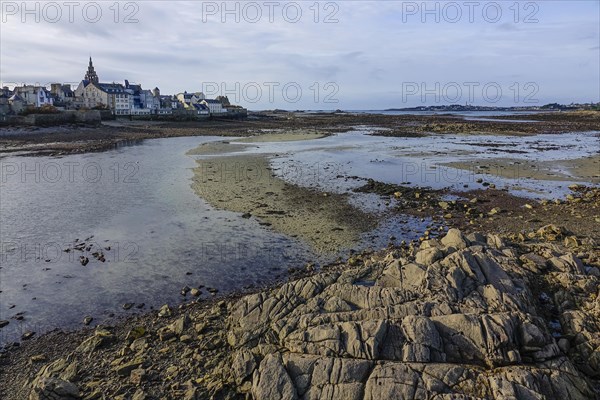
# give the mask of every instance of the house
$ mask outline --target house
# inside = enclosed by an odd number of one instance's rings
[[[124,83],[125,83],[124,87],[127,92],[132,96],[133,106],[132,108],[141,109],[139,108],[144,108],[141,102],[141,98],[140,95],[142,90],[141,85],[135,84],[130,84],[128,80],[125,80]]]
[[[9,98],[4,92],[0,91],[0,119],[3,119],[3,117],[9,114],[11,110],[11,108],[9,104]]]
[[[210,111],[208,107],[204,104],[200,103],[201,104],[194,104],[193,106],[196,111],[196,114],[199,115],[210,115]]]
[[[27,102],[17,94],[13,94],[8,100],[8,103],[11,109],[14,114],[19,114],[26,109],[27,105]]]
[[[48,105],[53,105],[53,98],[50,93],[45,87],[41,86],[27,85],[15,87],[13,93],[16,94],[29,105],[36,107],[40,107]]]
[[[205,98],[204,93],[200,92],[191,93],[183,92],[185,93],[180,93],[176,95],[177,100],[182,104],[185,109],[194,109],[194,104],[200,104]]]
[[[142,90],[140,93],[140,100],[143,108],[151,110],[154,112],[159,109],[161,105],[160,100],[160,95],[156,96],[153,91],[149,90]]]
[[[211,115],[216,114],[222,114],[227,112],[227,110],[223,108],[223,104],[219,100],[211,99],[204,99],[199,103],[205,105],[208,109]]]
[[[130,115],[130,111],[134,108],[134,100],[131,94],[123,85],[116,83],[99,83],[90,85],[99,89],[99,90],[107,100],[106,104],[111,111],[116,115]]]
[[[217,96],[216,99],[218,101],[224,106],[222,107],[226,107],[231,105],[229,100],[227,96]]]
[[[59,107],[67,108],[71,108],[73,104],[75,99],[75,95],[72,89],[70,84],[52,83],[50,91],[53,98],[54,106]]]
[[[130,84],[128,80],[125,80],[125,90],[131,95],[133,100],[132,115],[139,115],[156,114],[157,110],[161,108],[160,93],[158,87],[153,90],[145,90],[138,84]]]
[[[172,113],[179,108],[183,108],[183,106],[178,100],[176,96],[166,95],[160,95],[160,92],[156,92],[157,89],[155,89],[155,97],[158,97],[160,105],[158,111],[157,109],[157,114],[162,115],[168,115]]]

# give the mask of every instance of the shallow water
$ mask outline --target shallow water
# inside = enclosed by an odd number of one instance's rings
[[[2,188],[0,198],[0,237],[1,247],[0,291],[0,319],[9,319],[21,311],[25,313],[23,322],[13,321],[0,332],[5,339],[14,337],[15,330],[30,329],[38,332],[60,326],[72,327],[79,324],[85,315],[91,315],[98,320],[116,312],[123,312],[120,305],[130,302],[152,305],[181,301],[179,290],[185,285],[192,287],[202,284],[224,292],[267,282],[290,266],[311,259],[311,254],[303,244],[260,227],[256,221],[242,219],[234,213],[215,210],[195,195],[190,186],[195,161],[184,153],[199,144],[217,138],[175,138],[150,140],[140,145],[107,152],[68,156],[61,158],[39,157],[6,158],[2,160]],[[93,235],[91,243],[105,254],[105,263],[92,258],[87,266],[80,265],[78,250],[67,253],[62,251]]]
[[[552,180],[536,180],[537,162],[568,160],[595,155],[599,152],[598,132],[551,134],[522,137],[498,136],[433,135],[420,138],[394,138],[371,136],[366,129],[310,141],[284,143],[267,143],[260,146],[251,146],[246,152],[280,154],[272,162],[276,174],[290,181],[304,186],[344,192],[364,184],[363,180],[347,179],[356,176],[385,182],[438,189],[469,190],[479,186],[476,182],[479,177],[502,188],[507,188],[513,193],[532,198],[551,198],[562,197],[569,193],[568,186],[578,181]],[[518,171],[510,178],[497,177],[494,170],[457,169],[442,164],[453,162],[471,162],[479,160],[492,160],[500,158],[511,158],[528,166],[527,174]],[[555,172],[568,175],[568,172],[557,167]]]
[[[365,114],[397,115],[451,115],[476,118],[479,117],[506,116],[528,115],[544,113],[548,113],[548,111],[404,111],[382,110],[349,110],[348,113]],[[493,121],[498,121],[494,119],[490,119]]]

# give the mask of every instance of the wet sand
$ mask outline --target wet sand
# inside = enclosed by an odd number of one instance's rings
[[[291,131],[286,131],[278,133],[267,133],[236,140],[233,142],[254,143],[277,142],[285,142],[305,140],[310,140],[323,138],[330,135],[330,133],[302,130],[293,130]]]
[[[511,179],[527,179],[555,181],[567,181],[586,182],[594,184],[600,183],[600,155],[574,159],[554,161],[529,161],[521,159],[502,158],[455,162],[446,163],[442,165],[474,172],[477,174],[495,176]]]
[[[195,170],[192,187],[198,195],[216,208],[240,213],[243,218],[256,218],[260,224],[276,231],[299,239],[307,243],[318,253],[331,254],[354,247],[360,241],[360,235],[376,227],[380,217],[376,215],[366,213],[350,205],[348,201],[348,195],[322,192],[290,184],[279,178],[274,176],[266,156],[242,156],[218,156],[198,161],[198,166]]]
[[[205,143],[187,152],[187,155],[222,155],[228,153],[240,152],[249,147],[248,143],[286,142],[319,139],[330,135],[326,133],[309,132],[304,130],[294,130],[292,131],[277,133],[265,133],[258,135],[230,140]]]

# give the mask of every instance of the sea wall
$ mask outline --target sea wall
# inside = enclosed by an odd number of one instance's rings
[[[101,112],[97,110],[79,111],[70,110],[58,113],[48,114],[31,114],[24,116],[7,116],[2,124],[9,125],[43,126],[53,126],[74,123],[97,124],[101,122]]]

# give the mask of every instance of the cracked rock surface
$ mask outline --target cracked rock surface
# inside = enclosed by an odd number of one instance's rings
[[[366,260],[363,266],[342,272],[323,273],[286,284],[277,289],[244,297],[233,306],[229,319],[228,341],[238,358],[246,361],[243,368],[234,370],[238,382],[249,381],[245,388],[255,399],[417,399],[442,398],[589,399],[598,396],[589,378],[596,378],[600,370],[597,288],[599,278],[586,274],[582,262],[572,254],[559,254],[550,247],[543,248],[537,261],[546,271],[549,282],[556,286],[555,298],[560,327],[558,333],[540,307],[530,284],[531,273],[524,269],[513,248],[507,248],[500,237],[477,235],[466,237],[453,228],[443,239],[423,241],[413,257],[397,256],[392,252],[382,259]],[[576,307],[576,303],[596,312],[591,315]]]

